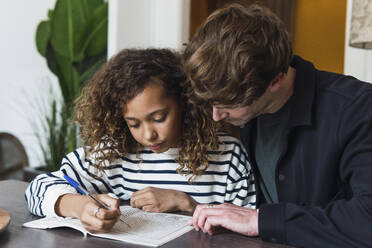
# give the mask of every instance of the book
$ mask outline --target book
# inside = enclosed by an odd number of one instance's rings
[[[121,221],[117,222],[109,233],[91,233],[83,227],[79,219],[58,217],[46,217],[24,223],[23,226],[26,227],[42,229],[48,229],[60,227],[69,227],[80,231],[86,236],[87,234],[98,237],[116,240],[147,246],[151,246],[156,247],[164,244],[172,240],[193,229],[193,227],[188,225],[187,222],[192,217],[183,215],[167,213],[155,213],[145,212],[139,209],[133,208],[129,206],[121,206],[120,209],[123,215],[122,217],[124,221],[130,225],[130,229]]]

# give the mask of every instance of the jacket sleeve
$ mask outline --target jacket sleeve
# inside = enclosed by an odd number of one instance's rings
[[[236,205],[241,206],[252,208],[256,208],[256,198],[255,183],[253,173],[251,169],[250,163],[248,161],[247,154],[241,143],[237,140],[235,140],[236,144],[234,144],[233,149],[231,156],[230,166],[227,177],[227,184],[226,188],[225,201]]]
[[[39,175],[32,181],[26,190],[25,195],[28,209],[33,214],[40,216],[45,216],[49,217],[53,216],[57,216],[54,209],[54,206],[58,198],[63,195],[68,193],[77,194],[77,191],[67,183],[63,176],[65,174],[77,181],[84,189],[91,193],[103,193],[110,192],[110,188],[106,182],[102,178],[96,177],[89,166],[91,162],[85,158],[85,153],[83,148],[80,148],[70,153],[63,158],[60,170],[53,172]]]
[[[338,162],[338,168],[334,170],[334,176],[339,176],[341,180],[340,193],[344,187],[352,192],[336,197],[324,206],[302,206],[291,203],[268,204],[260,206],[259,219],[259,232],[262,239],[266,241],[282,243],[304,247],[372,247],[372,128],[372,95],[368,91],[345,108],[343,114],[339,119],[338,136],[338,144],[341,156]]]

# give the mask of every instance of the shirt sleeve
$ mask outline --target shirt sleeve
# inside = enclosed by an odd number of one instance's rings
[[[231,203],[236,205],[241,206],[252,208],[256,208],[256,196],[254,176],[250,165],[248,161],[247,154],[244,149],[241,143],[237,140],[235,140],[231,157],[230,165],[227,177],[227,182],[225,198],[225,202]]]
[[[97,193],[104,193],[111,192],[109,185],[101,178],[92,172],[90,166],[91,162],[85,156],[84,148],[79,148],[64,157],[61,164],[60,170],[54,172],[42,174],[36,177],[30,184],[26,190],[25,195],[28,209],[33,214],[40,216],[45,216],[49,217],[53,216],[57,216],[55,212],[55,204],[59,197],[65,194],[71,193],[72,194],[77,194],[76,189],[70,185],[68,183],[63,177],[64,173],[79,183],[81,187],[85,189],[92,194]]]

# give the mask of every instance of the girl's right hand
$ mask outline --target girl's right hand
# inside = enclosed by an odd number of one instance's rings
[[[93,233],[100,233],[109,232],[117,221],[119,220],[121,214],[119,208],[119,200],[113,198],[105,194],[94,195],[96,198],[109,208],[109,210],[100,207],[93,201],[87,196],[78,195],[72,194],[67,194],[62,196],[57,200],[55,208],[57,214],[61,216],[79,218],[84,228]]]

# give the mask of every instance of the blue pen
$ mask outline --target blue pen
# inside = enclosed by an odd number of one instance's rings
[[[105,209],[108,210],[110,209],[92,195],[89,192],[84,189],[80,187],[79,183],[74,180],[65,174],[64,173],[64,178],[67,180],[70,185],[74,187],[77,191],[83,195],[89,196],[89,197],[97,203],[100,207]],[[120,219],[129,229],[131,228],[130,225],[120,218]]]

